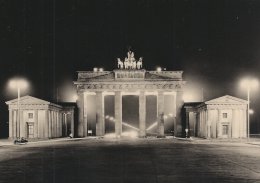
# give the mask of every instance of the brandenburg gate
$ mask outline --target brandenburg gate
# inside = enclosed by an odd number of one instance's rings
[[[166,71],[158,68],[156,71],[148,71],[143,68],[143,59],[136,60],[133,52],[129,51],[126,58],[122,60],[118,57],[118,68],[112,71],[105,71],[102,69],[94,68],[93,71],[78,71],[78,76],[77,81],[73,81],[77,88],[78,97],[77,101],[78,111],[78,116],[77,135],[80,137],[84,137],[88,135],[88,129],[87,112],[88,108],[87,97],[89,95],[95,95],[96,105],[96,136],[105,136],[105,124],[104,95],[114,95],[115,127],[115,133],[117,137],[120,137],[122,133],[122,95],[139,95],[139,137],[146,137],[146,95],[153,95],[157,96],[157,137],[164,137],[164,95],[173,95],[174,107],[171,109],[174,119],[173,123],[175,135],[181,135],[182,131],[181,110],[183,103],[183,87],[185,83],[182,77],[183,71]]]

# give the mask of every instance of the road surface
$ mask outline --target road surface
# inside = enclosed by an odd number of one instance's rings
[[[156,183],[197,182],[201,183],[206,182],[214,182],[218,183],[229,182],[260,182],[260,146],[241,143],[217,142],[213,143],[200,141],[183,141],[171,139],[124,139],[120,140],[112,139],[85,139],[76,141],[56,141],[45,142],[23,145],[4,146],[0,147],[0,182],[35,183],[82,183]]]

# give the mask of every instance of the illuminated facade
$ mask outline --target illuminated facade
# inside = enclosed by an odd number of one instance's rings
[[[182,133],[181,110],[183,103],[183,87],[185,83],[182,77],[182,71],[166,71],[162,70],[152,71],[146,71],[143,67],[143,59],[135,60],[133,52],[129,51],[126,58],[124,60],[118,59],[118,69],[111,71],[105,71],[102,69],[94,68],[93,71],[78,71],[78,78],[74,83],[77,87],[78,98],[77,103],[78,109],[78,113],[77,136],[82,137],[89,136],[88,132],[90,131],[88,123],[88,110],[90,110],[90,106],[88,104],[88,95],[95,95],[96,113],[96,121],[95,134],[98,136],[104,136],[106,132],[105,125],[105,121],[104,96],[109,95],[114,95],[114,111],[115,133],[117,137],[122,135],[122,96],[127,95],[136,95],[139,99],[138,106],[139,104],[139,123],[138,132],[140,137],[146,137],[148,128],[146,117],[147,110],[146,109],[147,102],[146,101],[147,96],[152,95],[157,97],[157,120],[156,124],[157,128],[156,132],[159,137],[165,136],[164,121],[165,108],[164,105],[166,95],[171,95],[172,99],[171,101],[173,105],[171,113],[174,120],[172,122],[175,130],[175,134],[179,135]]]
[[[184,105],[185,117],[186,121],[185,122],[186,129],[188,129],[190,136],[196,136],[206,138],[247,138],[247,101],[234,97],[227,95],[222,97],[211,100],[205,102],[197,103],[188,103]]]
[[[25,96],[20,98],[19,105],[17,99],[12,100],[5,102],[8,106],[9,114],[9,138],[25,137],[26,138],[55,138],[64,136],[68,136],[71,132],[74,136],[74,107],[63,107],[59,105],[43,100],[30,96]]]

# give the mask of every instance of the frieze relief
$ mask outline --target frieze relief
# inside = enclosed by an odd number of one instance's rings
[[[173,84],[163,84],[157,83],[159,84],[84,84],[86,85],[82,84],[78,85],[77,84],[78,90],[113,90],[111,91],[118,90],[136,89],[140,89],[159,90],[175,89],[180,89],[182,88],[182,84],[177,84],[179,83]]]

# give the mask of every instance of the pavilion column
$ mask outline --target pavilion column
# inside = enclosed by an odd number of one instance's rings
[[[176,128],[174,129],[175,133],[175,136],[182,136],[182,115],[181,111],[184,103],[183,98],[183,91],[177,91],[176,98]]]
[[[62,135],[67,136],[68,132],[67,133],[68,129],[67,114],[68,113],[62,113]]]
[[[122,96],[121,91],[116,91],[115,94],[115,129],[116,137],[120,137],[122,132]]]
[[[51,136],[52,138],[55,137],[54,130],[54,121],[53,114],[54,116],[53,111],[50,111],[51,117],[50,115],[51,121]]]
[[[53,127],[52,125],[53,129],[53,136],[55,139],[56,135],[56,124],[55,111],[52,111]]]
[[[18,121],[17,114],[18,114],[17,110],[13,110],[13,125],[14,125],[13,129],[14,127],[13,132],[14,132],[13,137],[16,138],[18,137],[18,132],[17,134],[18,130],[17,122],[18,124],[17,119]]]
[[[58,123],[58,137],[61,137],[62,135],[62,124],[61,115],[60,111],[57,111]]]
[[[13,130],[13,114],[12,109],[9,109],[9,138],[13,138],[14,137]]]
[[[96,113],[97,111],[96,118],[96,136],[104,136],[105,132],[105,128],[104,111],[104,97],[102,92],[101,91],[97,91],[96,94]]]
[[[56,127],[57,123],[56,122],[56,118],[55,111],[52,111],[53,125],[53,137],[56,138],[57,136],[56,131]]]
[[[26,125],[25,127],[24,116],[24,110],[20,110],[20,122],[19,120],[20,126],[20,137],[26,137],[25,131]]]
[[[34,110],[34,138],[38,138],[39,137],[38,134],[38,110]],[[47,123],[47,121],[44,122]]]
[[[78,125],[77,136],[79,137],[83,137],[84,135],[83,125],[84,123],[84,95],[83,93],[79,93],[78,96],[77,102],[78,114]]]
[[[157,100],[157,115],[158,131],[158,137],[162,137],[166,136],[164,134],[164,96],[163,92],[159,91],[158,93]]]
[[[146,135],[146,99],[145,92],[143,91],[141,91],[139,97],[139,137],[145,137]]]
[[[187,136],[189,136],[190,132],[190,130],[189,125],[190,127],[189,122],[189,112],[186,111],[186,119],[185,123],[186,121],[185,128],[186,129],[188,129],[188,133]],[[185,135],[186,135],[186,134],[185,133]]]
[[[216,138],[219,138],[221,135],[221,125],[220,121],[221,117],[221,112],[219,108],[218,110],[218,119],[216,125],[216,131],[217,129],[216,133],[216,135],[217,133]]]
[[[46,138],[50,137],[49,136],[49,114],[48,110],[45,110],[45,117],[44,132],[45,133],[44,136]]]
[[[74,136],[74,112],[71,112],[71,132],[73,138]]]
[[[88,136],[88,127],[87,112],[87,106],[88,108],[87,103],[87,96],[88,96],[87,92],[84,92],[83,97],[84,101],[83,99],[83,109],[84,107],[83,114],[83,135],[84,137]]]
[[[52,136],[52,121],[51,116],[51,112],[48,108],[47,112],[48,114],[48,138],[51,138]]]

